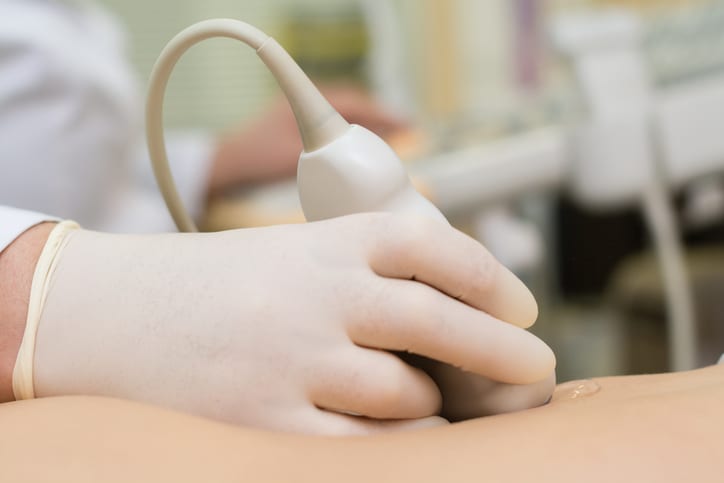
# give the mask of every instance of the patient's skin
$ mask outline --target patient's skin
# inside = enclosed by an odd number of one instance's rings
[[[355,482],[448,481],[452,482],[513,481],[593,482],[602,481],[720,481],[724,470],[724,365],[686,373],[596,379],[601,391],[584,396],[577,384],[562,384],[549,405],[527,411],[485,418],[434,429],[352,438],[327,438],[264,432],[230,426],[131,402],[96,398],[70,397],[0,404],[0,481],[148,482],[233,481]]]

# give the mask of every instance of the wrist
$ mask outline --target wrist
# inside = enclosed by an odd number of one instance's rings
[[[0,393],[0,402],[6,402],[14,399],[12,388],[12,375],[19,348],[22,340],[26,322],[29,300],[34,270],[47,239],[55,224],[51,223],[42,223],[29,229],[21,235],[4,250],[0,254],[0,335]]]

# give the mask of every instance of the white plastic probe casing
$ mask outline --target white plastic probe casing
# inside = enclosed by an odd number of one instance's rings
[[[257,50],[257,54],[274,76],[285,95],[293,111],[302,139],[305,150],[314,150],[319,149],[343,134],[349,127],[347,121],[335,110],[289,54],[275,39],[268,37]]]
[[[434,205],[414,189],[405,169],[396,153],[378,136],[360,125],[350,125],[349,129],[330,143],[314,151],[302,153],[299,160],[297,180],[301,205],[307,221],[315,221],[354,213],[380,211],[417,214],[448,223],[446,219]]]
[[[350,125],[329,103],[298,65],[277,41],[251,25],[231,19],[211,19],[192,25],[175,36],[163,50],[152,71],[146,110],[146,126],[149,151],[157,180],[174,220],[181,231],[197,231],[195,223],[184,208],[173,181],[166,153],[163,131],[163,102],[165,89],[174,66],[186,50],[202,40],[214,37],[227,37],[239,40],[254,48],[258,56],[271,71],[290,103],[301,135],[304,148],[298,167],[298,184],[303,211],[308,220],[318,220],[360,212],[385,211],[416,213],[436,219],[445,220],[444,216],[426,199],[415,191],[399,158],[385,142],[373,133],[359,126]]]
[[[360,126],[348,124],[320,93],[314,85],[284,49],[273,38],[269,38],[256,50],[259,56],[269,68],[287,97],[295,115],[304,146],[298,165],[298,186],[302,208],[308,222],[360,212],[381,211],[415,213],[441,220],[446,220],[440,211],[414,189],[402,164],[395,152],[380,138],[370,131]]]

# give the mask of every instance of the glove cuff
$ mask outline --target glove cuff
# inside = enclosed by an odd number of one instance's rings
[[[58,261],[59,255],[66,243],[70,232],[79,228],[78,224],[72,221],[62,221],[52,230],[37,262],[33,276],[27,314],[26,324],[22,341],[18,353],[12,377],[12,386],[15,400],[31,399],[35,397],[33,374],[35,344],[38,325],[43,309],[49,288],[49,283]]]

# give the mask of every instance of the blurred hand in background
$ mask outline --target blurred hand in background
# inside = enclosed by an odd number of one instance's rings
[[[233,129],[220,138],[213,164],[209,184],[209,194],[215,194],[242,184],[263,182],[295,175],[298,158],[303,149],[300,135],[291,109],[285,98],[279,96],[262,114],[251,121]],[[335,84],[320,87],[323,93],[334,107],[351,123],[362,125],[384,138],[409,129],[407,122],[381,105],[363,88],[352,84]]]

